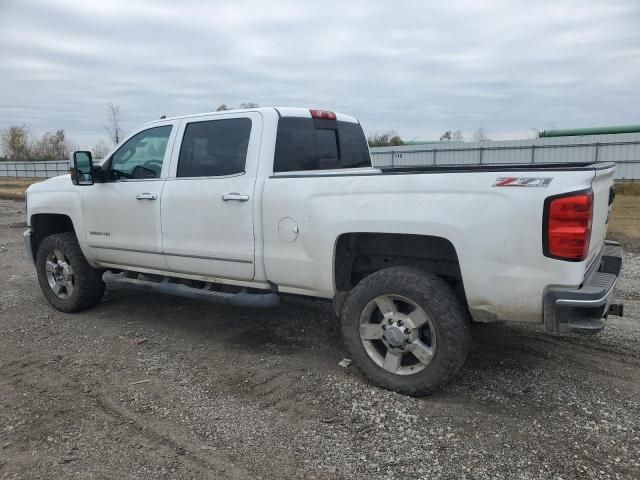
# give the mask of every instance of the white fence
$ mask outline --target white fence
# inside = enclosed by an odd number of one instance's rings
[[[377,167],[398,167],[437,166],[474,164],[525,163],[533,164],[538,163],[606,161],[613,161],[617,163],[616,180],[640,180],[640,134],[617,134],[546,138],[510,141],[462,142],[439,142],[417,145],[406,145],[394,147],[377,147],[371,149],[373,165]]]
[[[69,160],[61,161],[38,161],[20,162],[0,161],[0,177],[34,177],[48,178],[69,173]]]

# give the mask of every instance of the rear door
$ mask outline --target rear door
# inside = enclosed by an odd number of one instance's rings
[[[170,271],[231,279],[250,280],[254,278],[254,209],[260,207],[254,194],[262,128],[262,116],[256,112],[205,116],[183,120],[178,132],[178,142],[173,155],[170,174],[163,192],[161,207],[161,214],[163,234],[163,249]]]

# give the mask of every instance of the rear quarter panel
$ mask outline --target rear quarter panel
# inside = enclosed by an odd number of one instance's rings
[[[499,319],[542,321],[542,300],[545,289],[552,285],[577,286],[582,282],[587,262],[564,262],[544,257],[542,251],[542,220],[544,200],[547,196],[592,187],[593,171],[527,173],[523,175],[554,177],[548,187],[492,187],[498,177],[514,175],[498,172],[443,173],[387,175],[285,176],[268,178],[264,184],[263,203],[264,266],[267,279],[286,289],[299,289],[310,295],[331,298],[334,294],[334,252],[337,239],[342,234],[354,232],[405,233],[444,237],[454,245],[459,259],[467,301],[475,320],[488,321]],[[289,242],[278,233],[278,224],[286,217],[293,219],[299,227],[297,240]]]

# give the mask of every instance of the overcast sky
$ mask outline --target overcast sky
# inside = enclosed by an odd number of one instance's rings
[[[336,110],[358,116],[367,133],[394,129],[404,138],[434,139],[447,129],[461,129],[468,138],[476,127],[485,127],[494,139],[531,137],[534,129],[640,123],[640,0],[471,1],[318,1],[58,0],[0,0],[0,128],[24,123],[35,132],[62,129],[81,147],[88,148],[106,136],[103,128],[106,103],[113,102],[122,106],[125,130],[158,117],[209,111],[219,105],[255,102],[261,105],[308,106]]]

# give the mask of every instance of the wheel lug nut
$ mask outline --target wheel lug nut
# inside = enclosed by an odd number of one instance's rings
[[[398,326],[402,326],[403,325],[403,321],[402,320],[398,320],[398,323],[397,321]]]
[[[383,324],[382,327],[383,330],[386,330],[387,326],[386,328],[386,325]]]
[[[411,330],[407,328],[405,328],[404,333],[408,335],[409,334],[411,333]]]
[[[388,323],[390,326],[393,322],[393,320],[392,319],[388,319]]]

